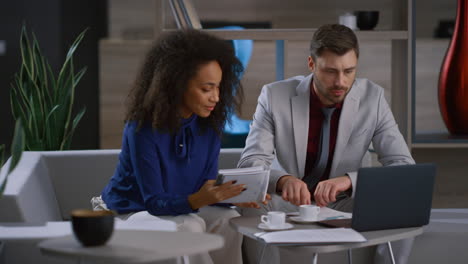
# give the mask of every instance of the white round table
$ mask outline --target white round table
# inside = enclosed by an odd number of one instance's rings
[[[255,235],[255,233],[265,232],[257,227],[260,222],[260,217],[256,216],[249,217],[241,216],[230,219],[230,225],[242,234],[260,242],[264,245],[261,255],[259,263],[262,263],[263,253],[267,245],[282,247],[286,250],[293,250],[302,249],[313,254],[312,263],[317,264],[317,255],[321,253],[327,253],[371,246],[381,244],[387,244],[390,250],[392,263],[394,260],[390,242],[403,239],[414,237],[423,233],[423,227],[417,227],[394,229],[361,232],[361,234],[368,240],[364,242],[340,243],[280,243],[270,244]],[[326,229],[326,227],[315,224],[298,224],[294,223],[294,229]]]
[[[180,257],[182,256],[202,253],[221,248],[224,244],[223,238],[217,235],[204,233],[182,232],[150,231],[134,230],[115,230],[113,235],[109,242],[103,246],[91,247],[84,247],[71,235],[50,239],[43,241],[38,245],[42,253],[49,256],[73,258],[81,262],[83,261],[97,263],[152,263],[157,261]]]

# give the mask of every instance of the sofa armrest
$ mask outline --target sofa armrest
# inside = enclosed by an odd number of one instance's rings
[[[16,168],[10,175],[2,198],[0,200],[0,222],[14,222],[43,223],[49,221],[59,221],[61,218],[57,202],[51,181],[48,175],[48,171],[40,152],[24,152],[21,159]],[[6,173],[9,163],[8,161],[4,166],[1,173]]]
[[[117,164],[120,151],[119,149],[112,150],[81,150],[41,152],[49,173],[49,176],[53,186],[62,220],[66,220],[70,219],[70,212],[75,209],[84,208],[91,209],[91,198],[99,195],[114,173]]]

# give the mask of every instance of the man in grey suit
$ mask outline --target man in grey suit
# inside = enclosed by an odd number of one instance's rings
[[[311,74],[305,77],[299,76],[265,85],[258,99],[258,104],[242,156],[237,166],[241,167],[262,166],[271,168],[269,190],[273,199],[264,209],[269,210],[296,211],[298,205],[315,203],[320,206],[327,206],[338,210],[351,211],[358,170],[361,166],[362,161],[372,143],[382,166],[409,164],[415,163],[399,130],[391,111],[384,97],[384,90],[376,84],[366,79],[355,78],[359,53],[358,41],[353,31],[343,25],[324,25],[315,32],[310,45],[310,54],[308,64]],[[404,263],[409,251],[407,245],[405,250],[399,250],[399,263]]]

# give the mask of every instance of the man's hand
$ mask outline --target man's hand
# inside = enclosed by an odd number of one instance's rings
[[[336,197],[340,191],[341,192],[348,190],[351,186],[351,179],[347,176],[342,176],[319,182],[315,191],[314,195],[314,199],[317,205],[321,207],[327,206],[330,203],[336,201]]]
[[[290,175],[286,175],[281,177],[278,181],[277,186],[277,190],[282,192],[282,198],[286,201],[298,206],[304,204],[311,204],[311,195],[305,182],[295,177]]]
[[[249,208],[254,208],[259,209],[260,207],[260,205],[256,202],[248,202],[244,203],[234,203],[234,205],[238,207]],[[266,200],[262,201],[262,204],[267,205],[269,200],[271,200],[271,196],[268,194],[266,194],[265,199]]]

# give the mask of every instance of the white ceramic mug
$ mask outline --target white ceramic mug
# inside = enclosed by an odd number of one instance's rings
[[[344,25],[348,27],[353,30],[356,30],[357,28],[357,21],[356,16],[350,13],[346,13],[340,16],[339,17],[339,24]]]
[[[271,211],[266,214],[268,215],[262,215],[261,218],[261,222],[265,224],[270,227],[280,227],[284,225],[285,223],[286,214],[284,212],[278,211]]]
[[[318,220],[318,216],[321,208],[315,205],[300,205],[299,207],[299,211],[301,219],[304,220],[309,221],[313,221]]]

